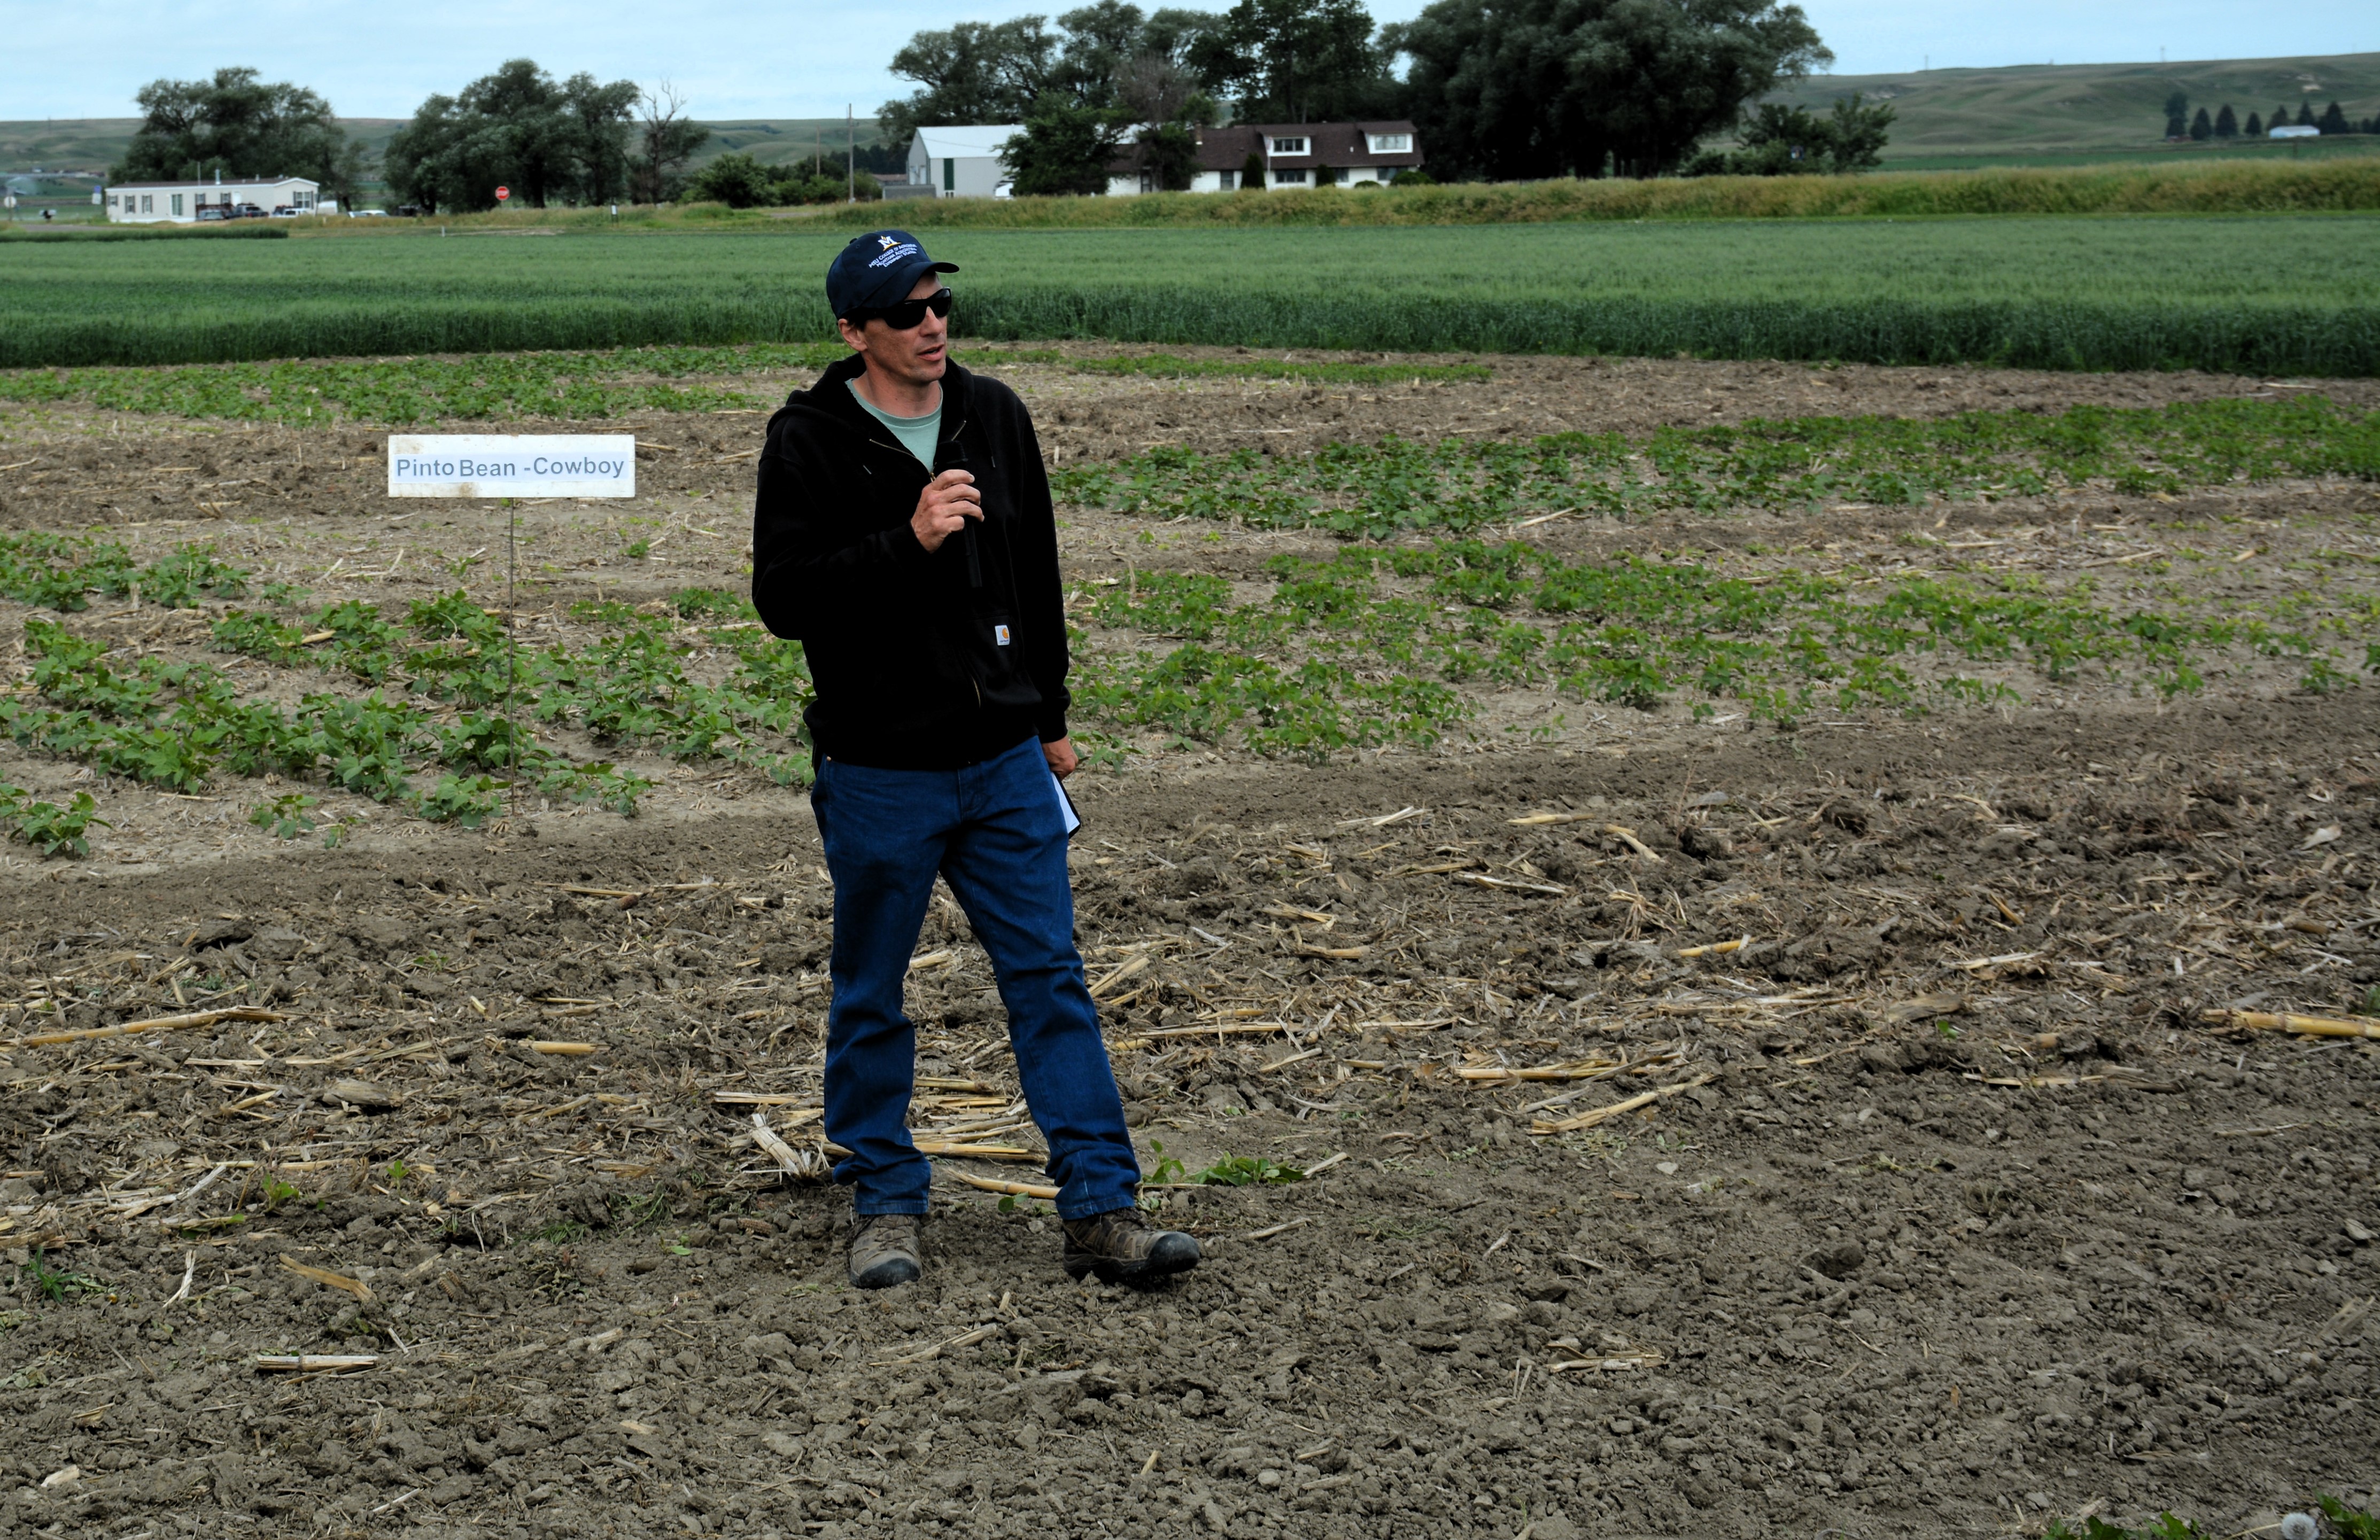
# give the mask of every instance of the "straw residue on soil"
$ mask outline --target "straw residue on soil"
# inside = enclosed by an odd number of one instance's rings
[[[2209,1023],[2208,1008],[2348,1013],[2380,971],[2370,929],[2370,710],[2353,697],[2210,713],[1715,739],[1718,752],[1442,760],[1388,755],[1333,771],[1236,767],[1140,775],[1092,791],[1075,860],[1083,933],[1138,1138],[1192,1173],[1232,1158],[1321,1170],[1299,1183],[1162,1188],[1166,1218],[1202,1235],[1208,1264],[1150,1294],[1065,1282],[1041,1206],[938,1182],[927,1280],[882,1297],[844,1289],[837,1193],[779,1179],[749,1121],[814,1146],[826,891],[806,820],[754,814],[587,839],[562,826],[150,877],[24,885],[6,900],[14,1037],[237,1004],[280,1016],[7,1049],[6,1121],[12,1486],[0,1524],[89,1533],[183,1514],[239,1515],[285,1533],[801,1533],[1099,1534],[1101,1514],[1160,1534],[1764,1533],[1780,1524],[1912,1532],[2172,1506],[2227,1522],[2370,1479],[2345,1452],[2369,1444],[2373,1046]],[[920,1138],[1033,1150],[982,956],[946,902],[919,944]],[[261,1354],[370,1356],[350,1373],[259,1371]],[[1029,1179],[1034,1163],[959,1156],[944,1170]]]

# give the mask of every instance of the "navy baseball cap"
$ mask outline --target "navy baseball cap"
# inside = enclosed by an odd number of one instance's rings
[[[885,308],[906,299],[918,278],[928,273],[953,273],[959,270],[955,264],[932,261],[913,235],[890,228],[855,237],[832,262],[826,280],[827,297],[835,318],[846,318],[856,311]]]

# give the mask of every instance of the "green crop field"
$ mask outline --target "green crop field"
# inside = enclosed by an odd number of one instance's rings
[[[2228,370],[2362,376],[2380,367],[2380,218],[2350,216],[2166,219],[1589,224],[1383,229],[949,231],[934,249],[962,264],[958,331],[980,338],[1103,337],[1126,341],[1434,351],[1587,352],[1943,363],[1965,360],[2077,369],[2192,366]],[[830,334],[820,277],[841,236],[808,232],[762,237],[675,235],[35,245],[0,247],[0,366],[23,367],[823,340]]]

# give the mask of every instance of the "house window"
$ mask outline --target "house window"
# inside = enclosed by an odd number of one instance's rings
[[[1219,173],[1219,190],[1229,191],[1235,189],[1237,174],[1233,171],[1226,170]]]
[[[944,157],[942,161],[942,189],[946,192],[954,192],[955,183],[954,174],[955,159],[952,157]]]
[[[1410,152],[1412,146],[1412,136],[1408,134],[1378,134],[1367,136],[1371,152],[1378,154],[1401,153]]]
[[[142,195],[141,200],[141,212],[145,213],[153,212],[153,195]]]
[[[1272,174],[1274,185],[1305,185],[1308,180],[1308,171],[1303,168],[1275,170]]]
[[[171,196],[171,211],[174,215],[178,217],[184,214],[184,195],[176,194]]]
[[[1271,153],[1277,155],[1303,155],[1307,153],[1307,139],[1303,137],[1275,137],[1270,139]]]

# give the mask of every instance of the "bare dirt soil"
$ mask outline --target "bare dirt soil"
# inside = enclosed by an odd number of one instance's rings
[[[736,776],[672,775],[642,820],[528,810],[474,833],[377,814],[339,850],[281,844],[245,824],[254,783],[170,800],[7,751],[0,776],[36,790],[92,786],[117,824],[79,865],[10,855],[0,900],[0,1534],[1442,1536],[2037,1534],[2051,1519],[2176,1512],[2244,1530],[2325,1492],[2373,1506],[2375,1039],[2286,1036],[2225,1012],[2361,1014],[2379,979],[2375,700],[2244,676],[2170,706],[2077,687],[2003,712],[1831,721],[1791,734],[1626,712],[1558,734],[1294,765],[1153,746],[1128,770],[1078,782],[1080,929],[1147,1167],[1176,1182],[1231,1159],[1312,1170],[1305,1181],[1151,1190],[1209,1249],[1198,1271],[1148,1293],[1065,1281],[1047,1205],[967,1184],[1040,1179],[987,966],[953,906],[936,907],[912,974],[923,1138],[946,1146],[923,1283],[876,1297],[843,1286],[838,1190],[778,1178],[750,1121],[815,1146],[828,890],[800,794]],[[6,523],[165,545],[200,537],[328,600],[490,589],[503,532],[486,508],[388,510],[374,438],[42,415],[7,420],[0,460],[55,455],[75,474],[8,482]],[[556,503],[525,510],[524,603],[566,637],[566,602],[738,581],[753,418],[638,421],[650,493],[629,511]],[[2214,493],[2153,515],[2244,530],[2251,552],[2205,582],[2281,586],[2306,552],[2369,540],[2364,490],[2305,486]],[[1893,536],[1940,508],[1552,534],[1578,553],[1764,538],[1799,566],[1920,559]],[[1029,379],[1055,452],[1099,453],[1205,390],[1196,431],[1235,422],[1244,389]],[[2012,565],[2149,550],[2159,530],[2067,503],[1957,510]],[[1068,561],[1083,574],[1157,560],[1244,574],[1288,538],[1163,530],[1070,512]],[[2230,390],[2257,384],[1851,370],[1874,409],[1918,410],[1920,374],[1973,392]],[[1780,393],[1814,370],[1682,364],[1594,365],[1682,421],[1705,389]],[[72,623],[126,645],[202,653],[204,616],[103,605]],[[49,1045],[28,1037],[234,1009],[241,1019]],[[1567,382],[1550,410],[1587,417],[1589,365],[1521,364]],[[261,1354],[368,1356],[349,1373],[260,1368]]]

